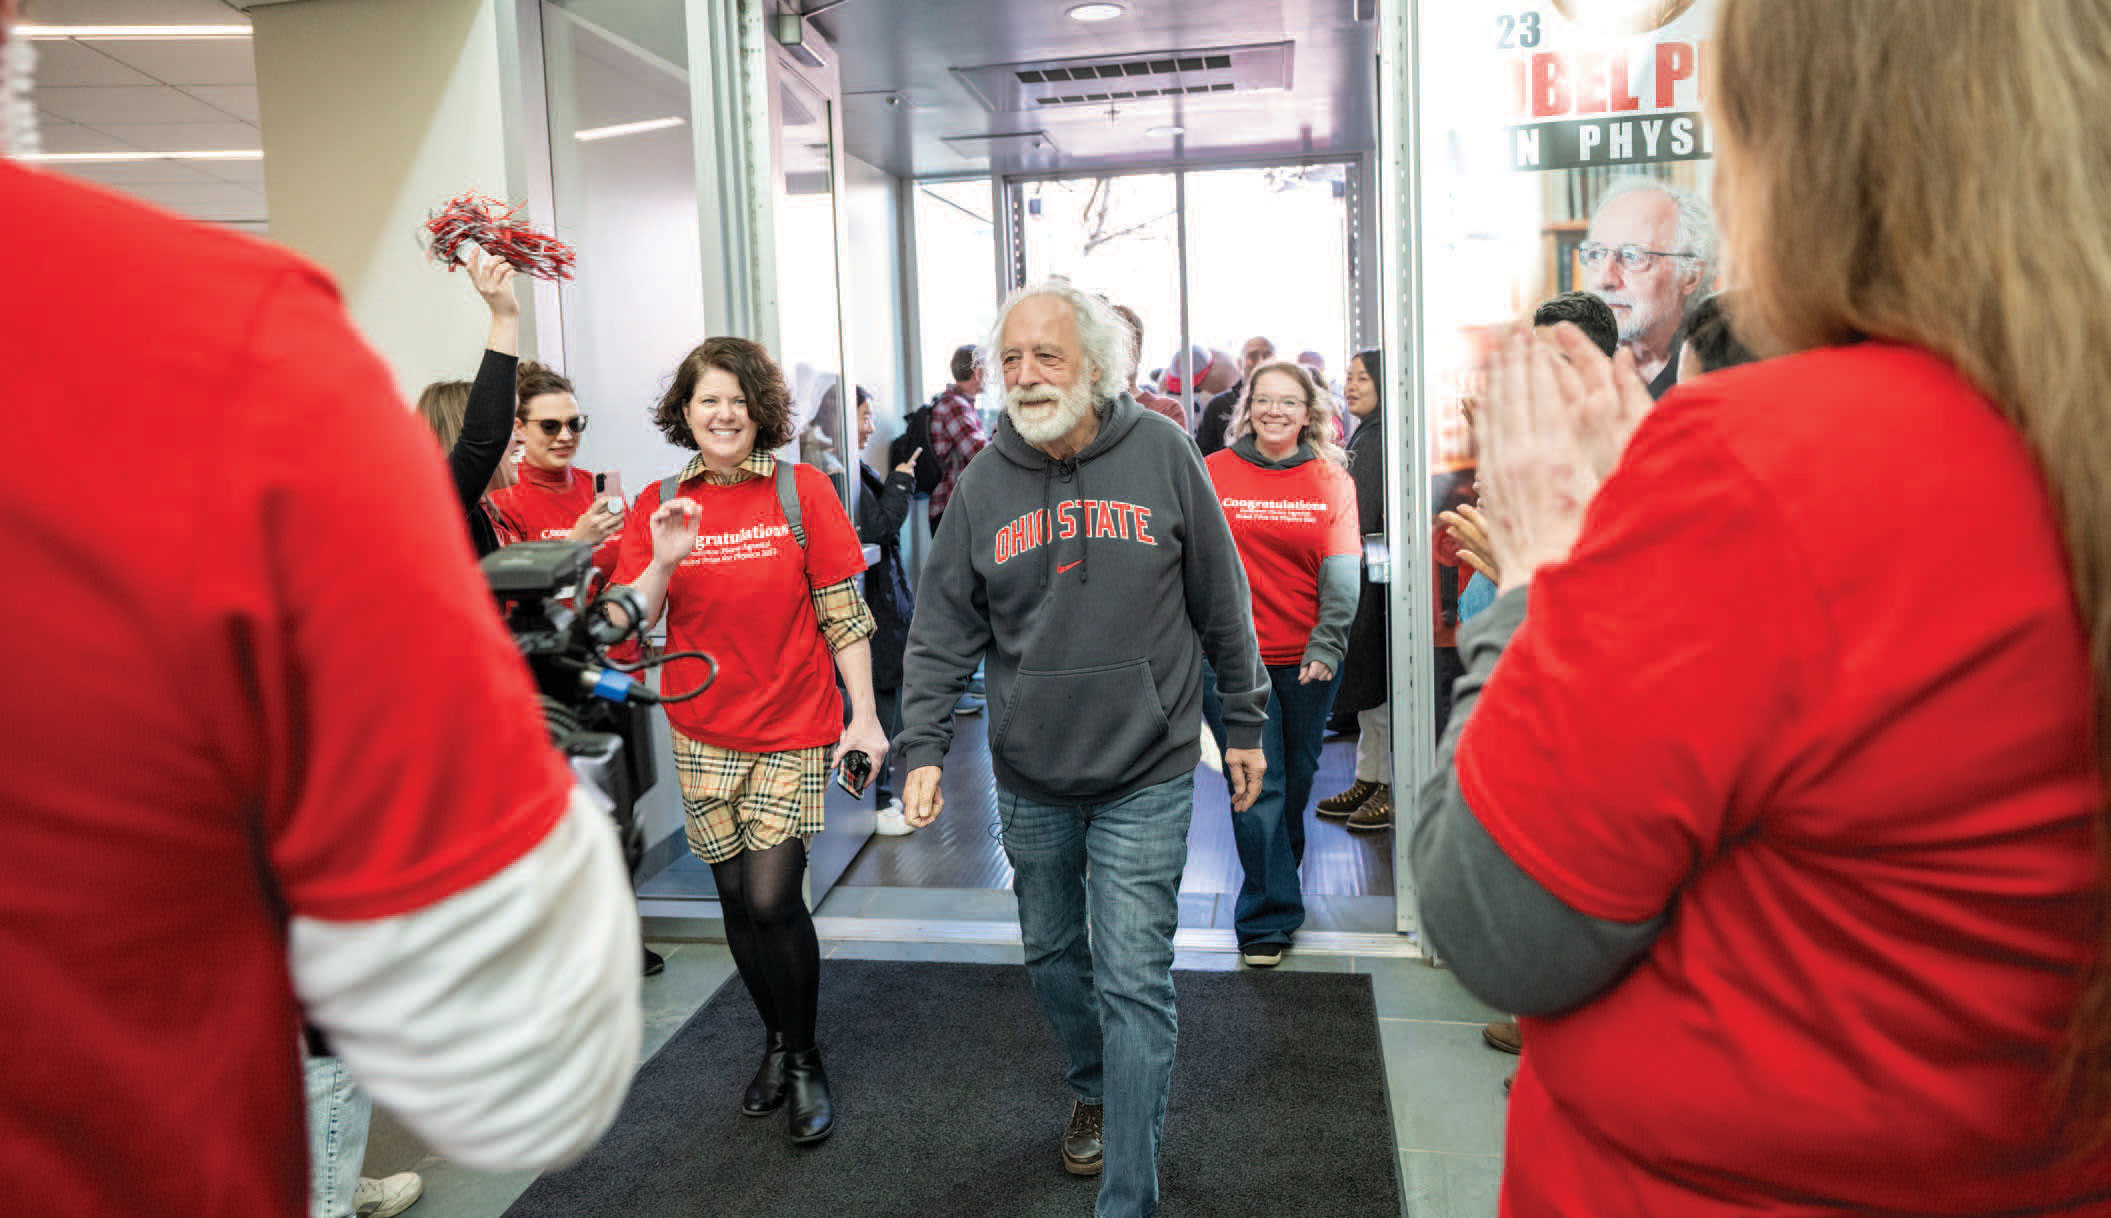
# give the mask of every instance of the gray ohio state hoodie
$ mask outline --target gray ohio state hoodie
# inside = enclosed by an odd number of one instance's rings
[[[1099,433],[1073,460],[1056,461],[1024,440],[1005,416],[991,444],[963,470],[921,576],[905,660],[901,731],[894,746],[908,768],[940,764],[952,740],[955,704],[974,668],[987,655],[989,747],[997,780],[1008,790],[1043,803],[1105,803],[1192,771],[1198,761],[1204,655],[1216,672],[1230,748],[1259,749],[1269,686],[1258,652],[1245,573],[1210,479],[1193,444],[1179,427],[1123,394],[1102,404]]]

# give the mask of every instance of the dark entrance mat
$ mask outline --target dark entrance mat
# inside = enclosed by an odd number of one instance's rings
[[[1092,1213],[1098,1180],[1065,1175],[1058,1158],[1058,1139],[1071,1109],[1059,1052],[1020,966],[833,960],[823,962],[820,1045],[833,1085],[839,1124],[830,1140],[805,1150],[788,1143],[782,1115],[749,1119],[738,1112],[739,1097],[760,1055],[763,1029],[737,979],[731,979],[641,1070],[613,1129],[579,1165],[538,1179],[507,1213],[510,1218],[725,1216],[747,1218],[1078,1218]],[[1181,1036],[1160,1164],[1163,1218],[1360,1218],[1401,1214],[1398,1163],[1370,979],[1345,973],[1176,972]]]

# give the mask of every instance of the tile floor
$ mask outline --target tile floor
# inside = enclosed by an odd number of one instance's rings
[[[1372,976],[1405,1192],[1404,1213],[1417,1218],[1491,1218],[1496,1212],[1504,1106],[1501,1082],[1516,1060],[1483,1047],[1478,1028],[1494,1014],[1462,990],[1447,972],[1410,960],[1300,955],[1292,951],[1283,968],[1367,973]],[[425,1176],[426,1192],[407,1218],[497,1218],[532,1179],[532,1173],[479,1174],[432,1157],[385,1113],[376,1111],[368,1154],[367,1175],[417,1169]],[[655,1051],[734,972],[724,945],[711,943],[656,943],[669,962],[665,974],[644,983],[645,1055]],[[1019,963],[1017,945],[994,945],[823,941],[825,957]],[[941,916],[905,897],[890,897],[889,917],[983,916],[992,906],[964,896],[948,907],[963,911]],[[1232,953],[1183,952],[1175,959],[1178,969],[1239,968]]]

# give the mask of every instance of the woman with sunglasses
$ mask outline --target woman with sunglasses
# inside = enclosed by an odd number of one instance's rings
[[[598,546],[594,562],[606,582],[615,568],[624,510],[621,496],[596,494],[594,473],[576,466],[574,460],[588,418],[578,407],[572,382],[553,370],[534,361],[523,361],[517,371],[514,436],[523,449],[516,485],[492,493],[489,500],[502,538],[507,541],[566,540]]]
[[[866,564],[860,541],[827,475],[809,465],[784,463],[772,454],[794,439],[790,402],[781,371],[760,345],[743,338],[710,338],[683,358],[653,417],[668,441],[697,454],[677,475],[643,490],[622,543],[618,575],[638,596],[647,624],[666,616],[669,656],[661,675],[691,851],[711,866],[736,967],[766,1028],[765,1054],[740,1106],[745,1115],[761,1117],[784,1108],[792,1142],[805,1145],[829,1136],[835,1115],[815,1041],[819,964],[817,936],[802,894],[807,841],[823,828],[823,799],[830,772],[861,752],[871,769],[843,771],[853,788],[881,769],[889,746],[874,704],[871,642],[877,624],[858,589]],[[716,678],[694,695],[712,670],[684,652],[707,652],[716,662]],[[847,729],[835,677],[839,673],[853,709]]]
[[[1233,812],[1234,839],[1244,875],[1233,913],[1242,961],[1252,968],[1278,965],[1305,916],[1299,873],[1305,842],[1305,813],[1340,672],[1350,622],[1357,608],[1360,549],[1357,496],[1337,443],[1334,401],[1297,363],[1273,360],[1257,367],[1227,429],[1230,444],[1205,460],[1251,586],[1252,617],[1271,686],[1262,743],[1267,763],[1259,797],[1246,812]]]

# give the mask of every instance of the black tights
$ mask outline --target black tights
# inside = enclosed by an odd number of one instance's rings
[[[816,932],[801,891],[807,856],[801,839],[792,836],[779,845],[762,851],[747,851],[712,867],[722,906],[726,937],[740,974],[767,1028],[783,1035],[787,1048],[796,1051],[813,1047],[818,993],[819,950]]]

